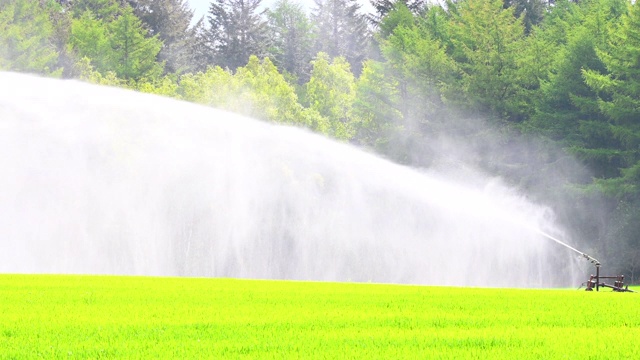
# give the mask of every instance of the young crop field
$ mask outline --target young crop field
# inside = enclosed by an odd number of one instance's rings
[[[185,278],[79,276],[0,275],[0,359],[59,358],[194,358],[247,359],[318,358],[341,359],[353,358],[402,359],[414,358],[539,359],[640,358],[640,294],[567,290],[534,290],[455,288],[366,284]]]

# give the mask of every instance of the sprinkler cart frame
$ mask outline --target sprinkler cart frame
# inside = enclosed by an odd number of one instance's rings
[[[594,289],[599,292],[599,288],[602,287],[611,288],[615,292],[635,292],[635,291],[628,289],[628,285],[624,287],[624,275],[608,276],[600,276],[600,269],[601,265],[598,260],[588,255],[589,254],[582,253],[582,256],[588,260],[595,265],[596,271],[596,275],[591,274],[589,280],[582,285],[586,285],[586,291],[593,291]],[[602,282],[601,283],[601,279],[615,279],[614,284],[612,285]]]
[[[551,240],[577,253],[582,257],[586,259],[596,266],[596,276],[592,274],[587,282],[582,284],[578,289],[579,289],[586,284],[586,291],[593,291],[594,287],[598,292],[601,286],[613,289],[616,292],[636,292],[627,288],[629,287],[624,285],[624,275],[610,276],[600,276],[600,271],[601,263],[593,257],[567,244],[544,232],[537,230],[538,233]],[[607,284],[601,281],[601,279],[615,279],[614,285]]]

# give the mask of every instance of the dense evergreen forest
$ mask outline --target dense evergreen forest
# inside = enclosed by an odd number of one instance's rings
[[[0,69],[83,80],[169,96],[226,109],[269,121],[297,125],[367,148],[400,163],[423,167],[468,164],[501,177],[539,202],[552,205],[559,220],[570,229],[570,241],[607,264],[607,272],[623,272],[637,281],[640,273],[640,3],[627,0],[469,0],[447,1],[439,6],[418,0],[372,0],[374,14],[364,14],[355,0],[317,0],[309,14],[294,0],[278,0],[269,10],[260,6],[261,0],[212,0],[207,17],[197,20],[185,0],[1,0],[0,5]]]

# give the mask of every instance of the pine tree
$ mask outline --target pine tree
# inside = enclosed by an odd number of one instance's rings
[[[209,32],[206,25],[207,23],[203,17],[193,25],[192,30],[194,34],[194,40],[191,66],[192,65],[195,72],[199,71],[202,72],[206,71],[209,66],[214,63],[214,54],[210,45],[209,38]]]
[[[310,16],[314,25],[313,30],[315,37],[314,53],[323,52],[332,58],[342,56],[349,62],[354,74],[359,75],[361,71],[363,62],[367,56],[370,37],[365,16],[359,12],[360,6],[356,0],[315,0],[316,7]]]
[[[299,84],[303,84],[308,81],[310,74],[313,44],[310,21],[300,5],[289,0],[279,0],[274,5],[273,10],[266,11],[270,36],[272,40],[269,55],[272,58],[279,69],[293,75],[297,80]]]
[[[187,0],[129,0],[129,4],[132,6],[137,17],[141,19],[149,30],[151,36],[157,36],[163,43],[162,49],[158,55],[158,61],[166,61],[165,68],[167,72],[176,72],[180,73],[194,70],[194,50],[196,39],[196,33],[191,24],[194,12],[189,8]]]
[[[210,53],[210,57],[214,64],[233,71],[239,67],[247,64],[250,56],[255,55],[259,58],[265,57],[269,46],[266,23],[262,18],[264,11],[259,12],[260,0],[216,0],[211,3],[208,17],[209,27],[206,37],[206,44]]]
[[[416,15],[421,14],[425,9],[425,0],[369,0],[375,11],[375,13],[368,15],[368,19],[373,26],[378,26],[385,17],[400,4],[404,5],[409,11]]]

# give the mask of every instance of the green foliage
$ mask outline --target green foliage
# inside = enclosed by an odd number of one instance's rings
[[[625,166],[625,152],[620,148],[621,144],[614,134],[622,129],[610,123],[599,110],[597,93],[601,91],[586,85],[584,73],[608,79],[605,66],[597,55],[597,51],[607,46],[610,26],[617,22],[619,2],[608,0],[597,0],[584,4],[579,8],[575,5],[570,6],[573,10],[570,16],[564,15],[571,26],[562,26],[562,32],[567,38],[558,41],[556,56],[547,80],[542,83],[536,107],[536,113],[528,124],[537,128],[537,132],[544,134],[560,142],[589,167],[596,178],[608,178],[620,176],[620,168]],[[557,21],[556,25],[543,28],[541,36],[549,38],[548,33],[558,32]]]
[[[57,68],[58,54],[53,40],[54,26],[51,21],[48,12],[50,8],[46,2],[23,0],[3,0],[0,4],[0,69],[39,73],[53,75],[60,75],[63,69]]]
[[[243,85],[243,87],[249,91],[249,104],[255,109],[251,115],[255,117],[264,118],[272,121],[293,124],[307,120],[302,117],[302,106],[298,103],[295,91],[278,71],[274,64],[268,58],[260,62],[257,57],[252,56],[246,66],[238,69],[235,75]],[[311,126],[310,122],[303,125]]]
[[[113,65],[112,66],[116,74],[126,79],[136,79],[144,77],[154,77],[159,75],[162,70],[162,66],[156,62],[156,57],[161,49],[162,45],[161,41],[155,37],[147,37],[147,33],[143,26],[141,21],[134,15],[131,7],[125,7],[123,13],[115,20],[109,24],[110,37],[111,43]]]
[[[242,113],[242,109],[248,109],[251,104],[243,104],[244,101],[237,96],[241,90],[241,85],[231,72],[220,67],[209,67],[206,72],[199,72],[195,74],[185,74],[181,76],[179,82],[180,86],[178,91],[181,97],[188,101],[194,102],[224,109],[235,110]]]
[[[71,8],[75,18],[81,17],[85,12],[90,11],[98,19],[107,22],[113,21],[121,12],[121,5],[118,0],[73,0]]]
[[[271,46],[269,50],[270,55],[281,72],[286,72],[296,77],[299,84],[304,84],[309,79],[311,55],[313,43],[311,23],[300,4],[293,3],[289,0],[278,0],[274,5],[272,10],[267,11],[268,26],[271,40]]]
[[[462,71],[462,76],[458,85],[453,90],[464,95],[464,103],[468,102],[482,111],[490,111],[504,118],[512,120],[520,120],[519,98],[520,92],[520,82],[518,76],[518,59],[525,45],[524,40],[524,28],[521,20],[514,17],[512,8],[504,9],[502,1],[498,0],[469,0],[457,4],[457,15],[453,17],[451,27],[451,35],[454,48],[452,55]]]
[[[609,217],[592,236],[585,232],[586,237],[592,237],[593,246],[619,266],[621,271],[630,271],[628,265],[636,261],[620,253],[630,254],[628,231],[622,227],[627,217],[622,209],[620,201],[627,201],[636,187],[625,169],[637,162],[637,131],[625,124],[615,123],[602,109],[602,104],[611,99],[616,80],[609,71],[603,54],[609,54],[612,43],[626,5],[618,0],[594,0],[576,4],[564,3],[558,10],[554,9],[542,24],[541,36],[551,41],[557,51],[548,78],[542,82],[536,101],[536,112],[528,123],[536,128],[536,132],[554,139],[588,167],[594,179],[592,183],[585,185],[586,193],[578,197],[577,202],[583,206],[595,206],[608,209]],[[598,202],[588,199],[595,194],[601,196]],[[588,218],[579,227],[590,228]],[[600,221],[594,218],[591,223]]]
[[[633,61],[619,62],[621,58],[633,59],[630,37],[640,37],[634,34],[620,35],[621,28],[640,29],[630,21],[618,21],[628,3],[624,0],[592,0],[581,2],[558,1],[544,12],[544,18],[533,18],[524,11],[524,17],[513,13],[524,9],[529,2],[506,8],[500,0],[465,0],[447,3],[446,7],[432,6],[416,15],[398,2],[378,24],[378,39],[384,61],[377,70],[386,80],[375,82],[380,90],[390,83],[394,91],[384,90],[390,96],[381,100],[386,110],[396,110],[402,115],[377,114],[363,101],[357,101],[358,116],[362,118],[358,135],[365,144],[390,144],[396,136],[414,144],[423,143],[435,133],[455,137],[472,148],[484,149],[495,143],[503,143],[503,154],[480,162],[482,166],[519,184],[545,183],[548,169],[558,169],[561,160],[570,155],[577,157],[598,180],[591,190],[606,196],[606,200],[627,198],[635,187],[633,177],[624,169],[638,163],[639,127],[634,120],[640,117],[632,110],[640,108],[635,85],[623,90],[624,84],[637,75],[615,75],[615,61],[619,61],[618,70],[629,73]],[[522,129],[532,136],[543,136],[543,142],[554,145],[539,148],[536,155],[508,146]],[[516,169],[528,166],[512,159],[533,157],[547,162],[537,175]],[[497,137],[475,124],[478,117],[487,118],[499,127]],[[543,154],[557,144],[566,150],[566,154]],[[586,195],[577,195],[576,204],[594,204]],[[608,239],[613,247],[625,248],[626,240]],[[422,158],[429,158],[428,150],[418,147]],[[584,217],[580,227],[590,228],[588,217]],[[387,115],[389,127],[377,126]],[[377,93],[368,84],[370,97]],[[377,145],[379,149],[389,155],[389,150]],[[603,224],[603,228],[614,226],[612,222]],[[405,161],[401,155],[392,158]],[[627,55],[615,50],[623,48]],[[594,231],[588,236],[598,237]]]
[[[371,0],[370,2],[376,12],[368,16],[370,22],[376,26],[379,26],[383,21],[383,19],[387,20],[389,14],[395,9],[399,7],[405,8],[413,14],[418,14],[425,9],[425,0]]]
[[[210,64],[214,64],[233,71],[247,63],[251,55],[262,57],[266,56],[269,45],[266,22],[259,11],[261,0],[216,0],[211,3],[208,16],[209,28],[206,34],[207,47],[210,52]]]
[[[619,359],[640,357],[640,350],[633,346],[611,346],[611,344],[631,344],[640,334],[640,318],[637,311],[637,296],[606,291],[482,289],[388,285],[184,278],[3,275],[0,279],[0,345],[2,358],[192,358],[295,359],[354,358],[395,359],[406,358],[470,359],[484,358],[498,359],[585,358]],[[605,308],[607,316],[585,316],[585,314],[600,314]],[[596,339],[589,346],[585,346],[585,339]]]
[[[539,34],[549,43],[555,46],[565,44],[568,38],[568,34],[575,26],[579,26],[584,21],[584,16],[582,8],[575,2],[568,0],[559,0],[555,2],[554,6],[549,8],[547,13],[542,21],[537,28]]]
[[[415,18],[407,6],[400,2],[391,7],[385,17],[378,23],[378,36],[382,39],[387,39],[394,31],[397,27],[410,28],[415,24]]]
[[[537,107],[539,111],[530,123],[549,136],[557,140],[570,141],[575,139],[580,121],[598,121],[598,110],[591,107],[595,104],[596,94],[584,82],[581,72],[587,69],[604,69],[603,65],[596,56],[595,48],[596,44],[593,35],[585,27],[578,27],[571,35],[566,46],[562,48],[557,55],[548,79],[541,84],[541,100]]]
[[[399,108],[405,119],[417,119],[424,118],[433,119],[435,111],[442,107],[441,97],[446,97],[449,84],[456,79],[459,72],[457,65],[449,56],[440,39],[436,37],[430,23],[424,21],[420,23],[409,22],[407,18],[408,8],[401,6],[389,14],[389,19],[392,25],[385,21],[379,26],[383,29],[393,29],[389,36],[381,42],[382,52],[392,70],[391,74],[397,77],[402,100]],[[436,25],[438,30],[443,31],[441,27]],[[404,20],[395,22],[399,18]]]
[[[92,11],[88,10],[83,13],[80,17],[73,20],[71,26],[71,32],[70,47],[81,57],[88,59],[91,64],[98,69],[105,71],[111,70],[111,60],[110,56],[111,50],[111,43],[109,37],[109,32],[105,23],[97,18]]]
[[[110,22],[100,19],[90,10],[85,11],[79,18],[73,20],[71,27],[71,47],[79,56],[88,58],[95,70],[103,74],[111,71],[124,80],[158,77],[162,72],[162,64],[156,63],[156,58],[162,46],[162,42],[155,37],[149,37],[140,20],[134,15],[131,7],[127,6],[122,9],[120,15]]]
[[[356,139],[361,143],[374,148],[383,153],[388,153],[392,150],[386,148],[389,136],[393,133],[402,122],[402,113],[396,108],[400,100],[397,82],[386,73],[385,64],[371,60],[364,63],[362,73],[355,83],[355,97],[353,105],[353,116],[358,119]]]
[[[635,3],[630,6],[628,14],[622,16],[622,25],[613,34],[607,51],[599,51],[599,56],[606,66],[609,74],[604,74],[591,71],[586,73],[587,83],[595,90],[606,95],[599,106],[604,114],[616,123],[628,125],[635,124],[640,115],[640,5]]]
[[[369,41],[367,21],[364,15],[360,14],[360,6],[356,0],[315,0],[316,6],[311,15],[315,40],[314,53],[322,52],[327,54],[331,58],[342,57],[346,59],[354,73],[359,75],[369,47]]]
[[[186,0],[128,0],[135,14],[145,25],[149,30],[151,35],[157,36],[162,42],[162,49],[158,55],[158,59],[165,62],[165,71],[173,73],[183,73],[195,69],[195,56],[196,32],[191,25],[194,12],[189,8]]]
[[[153,79],[142,79],[135,84],[135,89],[141,92],[148,93],[170,97],[179,98],[178,89],[179,87],[175,80],[170,76],[162,76],[164,77]]]
[[[84,81],[92,83],[101,85],[122,87],[126,88],[128,87],[127,83],[124,79],[118,78],[116,74],[112,71],[108,71],[103,74],[95,70],[91,63],[91,59],[84,57],[78,61],[75,65],[76,68],[79,73],[78,78]]]
[[[504,7],[512,7],[514,12],[514,16],[518,18],[522,18],[526,33],[529,33],[535,25],[539,24],[543,19],[547,9],[547,1],[541,0],[504,0]]]
[[[628,13],[622,15],[620,24],[609,24],[607,29],[601,31],[609,41],[601,47],[597,53],[605,68],[587,68],[583,69],[584,80],[591,90],[597,94],[599,108],[609,123],[609,143],[616,151],[616,164],[621,171],[620,177],[610,176],[608,180],[603,180],[598,183],[608,193],[622,199],[634,198],[640,201],[640,189],[638,185],[640,178],[636,177],[637,170],[640,166],[640,125],[637,121],[640,117],[640,5],[635,3],[629,6]],[[604,10],[616,9],[613,5]]]
[[[180,79],[178,94],[183,99],[224,109],[260,119],[283,123],[308,127],[322,133],[330,134],[331,128],[326,119],[313,109],[306,109],[299,102],[294,89],[277,70],[274,64],[268,58],[261,61],[253,55],[246,66],[238,68],[235,74],[218,67],[210,67],[205,73],[189,74],[183,75]]]
[[[339,139],[348,139],[354,136],[354,124],[355,120],[352,116],[352,108],[355,97],[355,79],[351,72],[349,63],[342,57],[335,58],[330,62],[329,54],[319,53],[313,63],[313,68],[310,79],[306,86],[306,98],[309,104],[309,108],[315,110],[322,116],[328,119],[330,128],[328,133]]]

